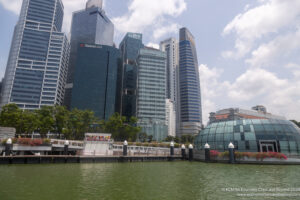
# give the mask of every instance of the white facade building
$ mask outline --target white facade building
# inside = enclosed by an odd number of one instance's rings
[[[168,136],[171,136],[176,137],[176,113],[174,108],[175,106],[173,102],[169,99],[166,99],[166,124],[168,127]]]
[[[178,86],[179,80],[178,82],[179,72],[179,44],[177,39],[173,38],[170,38],[165,40],[160,43],[160,50],[166,52],[167,56],[167,78],[166,76],[167,84],[167,92],[166,97],[168,102],[169,99],[173,105],[173,111],[170,113],[173,113],[175,118],[175,123],[174,125],[176,130],[171,133],[176,135],[173,136],[175,136],[179,134],[178,132],[180,128],[179,125],[179,113],[178,90]],[[172,130],[174,128],[169,128],[169,130],[171,129]],[[170,136],[170,131],[169,134]]]

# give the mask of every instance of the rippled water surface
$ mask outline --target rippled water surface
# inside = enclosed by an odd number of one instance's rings
[[[148,163],[77,164],[25,165],[0,165],[0,200],[20,200],[24,199],[37,200],[69,200],[103,200],[115,200],[119,199],[140,200],[192,200],[197,199],[201,200],[210,199],[214,200],[239,199],[300,199],[300,192],[294,191],[267,192],[265,191],[259,193],[275,194],[275,193],[291,195],[290,197],[240,197],[239,194],[257,194],[257,192],[238,192],[236,188],[251,189],[283,189],[294,188],[293,190],[300,188],[300,166],[276,166],[242,165],[208,164],[197,162],[152,162]],[[298,198],[291,196],[299,194]]]

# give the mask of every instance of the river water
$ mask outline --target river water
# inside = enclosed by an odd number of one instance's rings
[[[20,200],[24,199],[33,200],[126,200],[197,200],[256,199],[300,199],[300,166],[279,166],[245,165],[209,164],[198,162],[147,162],[142,163],[117,163],[83,164],[61,164],[39,165],[0,165],[0,200]]]

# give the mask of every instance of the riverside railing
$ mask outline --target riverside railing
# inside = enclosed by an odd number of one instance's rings
[[[164,147],[155,147],[137,146],[128,146],[128,156],[169,156],[170,154],[170,148]],[[113,147],[113,155],[122,155],[123,151],[123,145],[118,145],[114,144]],[[181,149],[179,148],[175,148],[174,151],[174,155],[179,156],[181,155]]]
[[[69,140],[69,148],[82,149],[84,148],[84,143],[83,141],[79,141]],[[51,143],[53,147],[60,147],[60,148],[64,147],[65,143],[65,140],[51,139],[50,143]]]

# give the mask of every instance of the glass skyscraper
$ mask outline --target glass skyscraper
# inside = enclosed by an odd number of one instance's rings
[[[64,96],[69,52],[69,43],[64,33],[61,32],[64,12],[63,11],[63,5],[61,0],[23,0],[20,16],[15,28],[9,56],[4,79],[1,100],[1,107],[6,104],[11,103],[15,103],[20,107],[24,109],[37,109],[44,105],[62,105]]]
[[[121,73],[122,73],[120,82],[122,90],[121,98],[119,98],[121,109],[122,115],[127,117],[136,116],[136,104],[137,82],[137,65],[136,61],[138,57],[139,51],[143,47],[142,38],[142,34],[134,33],[127,33],[120,45],[119,49],[121,50],[122,64],[122,69]]]
[[[74,86],[72,92],[71,108],[77,108],[83,110],[90,110],[94,111],[96,117],[102,120],[108,120],[110,116],[116,112],[116,99],[119,87],[117,86],[118,78],[118,71],[121,66],[121,58],[119,50],[110,46],[100,45],[80,44],[78,50],[76,66],[74,76]]]
[[[158,141],[162,141],[167,137],[168,133],[166,122],[166,53],[156,49],[146,47],[139,50],[139,55],[137,61],[138,67],[138,71],[137,110],[138,126],[142,127],[142,131],[148,135],[152,135],[154,140]]]
[[[114,45],[113,41],[114,35],[114,25],[106,15],[102,7],[102,0],[88,0],[85,9],[73,13],[72,23],[71,30],[71,47],[70,60],[69,64],[68,73],[66,93],[65,100],[64,104],[69,108],[70,107],[72,92],[74,73],[76,62],[78,45],[81,43],[94,44],[112,46]]]
[[[180,131],[181,135],[192,134],[198,134],[201,129],[202,123],[202,110],[201,99],[200,82],[197,55],[195,44],[195,40],[193,36],[186,27],[185,28],[180,29],[179,57],[179,88],[180,122]]]

